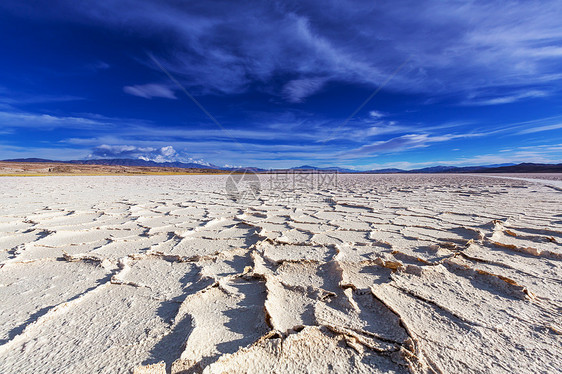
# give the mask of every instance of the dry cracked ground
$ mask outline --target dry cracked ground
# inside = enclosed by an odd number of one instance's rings
[[[2,178],[0,210],[0,373],[322,373],[327,372],[380,373],[463,373],[468,372],[513,373],[559,372],[562,361],[562,190],[551,185],[520,180],[474,176],[425,175],[369,176],[339,175],[336,188],[287,190],[291,200],[279,200],[279,190],[268,190],[265,178],[258,201],[238,202],[224,192],[226,176],[57,177]]]

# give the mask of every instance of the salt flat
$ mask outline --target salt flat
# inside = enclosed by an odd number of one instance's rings
[[[305,184],[279,186],[277,177],[261,176],[257,201],[224,191],[228,176],[5,177],[0,181],[0,373],[161,373],[285,372],[430,373],[490,372],[509,373],[559,372],[562,359],[562,195],[558,187],[534,181],[464,175],[339,175],[334,186]]]

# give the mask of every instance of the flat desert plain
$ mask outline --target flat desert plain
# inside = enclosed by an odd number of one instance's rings
[[[278,176],[261,175],[257,200],[232,193],[245,190],[244,183],[229,183],[228,175],[188,176],[117,176],[5,177],[0,179],[0,372],[5,373],[394,373],[559,373],[562,362],[562,185],[558,175],[531,180],[467,175],[338,175],[336,185],[276,185]]]

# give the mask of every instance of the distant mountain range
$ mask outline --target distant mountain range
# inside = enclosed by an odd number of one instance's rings
[[[337,167],[327,167],[321,168],[307,165],[303,165],[301,166],[292,168],[289,170],[302,171],[308,171],[312,170],[319,171],[331,172],[335,171],[339,173],[357,173],[357,170],[343,168]]]
[[[227,168],[209,164],[174,162],[160,162],[138,159],[102,159],[74,160],[64,161],[36,158],[22,158],[20,159],[12,159],[2,160],[3,162],[42,163],[62,163],[71,164],[94,165],[126,166],[155,167],[169,167],[191,169],[206,169],[223,170],[227,171],[232,170],[248,170],[257,172],[260,171],[264,171],[264,169],[250,167],[236,168]]]
[[[446,166],[435,166],[412,170],[406,170],[391,168],[361,171],[337,167],[316,167],[308,165],[304,165],[288,169],[281,169],[269,170],[253,167],[230,168],[217,166],[211,164],[207,165],[195,163],[171,162],[158,162],[139,159],[101,159],[79,160],[61,161],[36,158],[23,158],[21,159],[15,159],[1,160],[5,162],[40,163],[58,163],[77,164],[100,165],[136,166],[151,167],[168,167],[192,169],[209,169],[230,171],[237,170],[242,171],[244,170],[258,172],[284,172],[288,171],[301,172],[311,171],[326,172],[376,174],[415,173],[562,173],[562,163],[558,164],[540,164],[536,163],[504,164],[485,165],[464,167]]]
[[[507,163],[503,164],[484,165],[463,167],[447,166],[442,165],[417,169],[411,170],[406,170],[394,168],[379,169],[364,171],[359,171],[335,167],[320,168],[307,165],[299,166],[290,170],[303,171],[310,170],[327,172],[334,171],[342,173],[394,174],[399,173],[452,173],[548,173],[555,173],[562,172],[562,164],[547,164],[527,163],[515,164]]]

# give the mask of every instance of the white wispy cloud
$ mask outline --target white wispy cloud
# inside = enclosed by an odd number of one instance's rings
[[[413,149],[427,147],[434,143],[450,141],[454,139],[478,137],[485,136],[485,133],[468,133],[466,134],[450,134],[440,135],[418,134],[408,134],[382,141],[377,141],[370,144],[367,144],[355,149],[344,152],[344,155],[358,157],[362,155],[375,155],[387,153],[398,152]]]
[[[369,116],[372,118],[378,119],[386,116],[385,114],[379,111],[374,110],[370,110],[372,111],[369,111]]]
[[[423,1],[375,2],[368,0],[329,2],[317,0],[296,3],[290,0],[272,2],[248,1],[243,3],[210,1],[196,3],[171,1],[139,0],[132,6],[129,0],[95,2],[86,7],[70,0],[33,8],[21,7],[17,1],[5,0],[2,6],[17,12],[33,12],[35,17],[71,17],[76,22],[88,22],[118,30],[131,30],[140,35],[166,35],[166,43],[161,47],[167,57],[162,63],[173,72],[178,74],[187,86],[208,92],[231,93],[244,91],[253,84],[267,85],[282,76],[290,76],[271,91],[296,103],[317,92],[325,81],[351,82],[374,87],[381,84],[400,64],[409,61],[403,70],[389,82],[389,89],[407,92],[444,93],[466,94],[484,88],[501,87],[503,91],[480,105],[491,105],[530,98],[517,92],[522,86],[534,87],[560,80],[559,66],[562,58],[560,18],[562,3],[556,0],[534,1],[493,1],[445,2],[438,0]],[[141,91],[135,91],[143,97],[157,97]],[[167,92],[158,97],[172,98],[173,93]]]
[[[531,127],[517,132],[518,135],[528,134],[540,132],[553,130],[562,128],[562,123],[555,123],[557,124],[543,125],[544,126]]]
[[[34,113],[15,111],[0,111],[0,125],[6,128],[28,128],[45,129],[64,128],[85,129],[100,128],[114,125],[111,121],[102,117],[103,118],[92,118],[73,116],[60,116],[48,114]]]
[[[298,79],[290,81],[284,86],[283,91],[287,100],[294,103],[298,103],[304,101],[304,99],[321,90],[327,80],[322,78],[307,78],[305,79]]]
[[[211,162],[215,164],[232,164],[271,167],[285,167],[308,163],[318,165],[337,165],[354,162],[360,163],[373,157],[394,157],[401,152],[421,148],[428,148],[438,144],[461,139],[500,135],[508,140],[502,145],[501,157],[487,155],[489,163],[500,163],[527,158],[537,161],[555,160],[561,152],[559,143],[546,147],[528,145],[534,148],[525,149],[512,144],[510,136],[518,136],[527,139],[525,135],[562,128],[559,116],[530,121],[495,126],[488,130],[473,128],[473,132],[463,133],[454,127],[465,127],[466,122],[454,122],[421,126],[396,122],[390,118],[360,118],[342,128],[330,142],[319,142],[315,140],[327,138],[331,131],[323,120],[296,123],[289,117],[266,123],[262,117],[255,120],[262,126],[252,124],[251,128],[228,128],[228,133],[216,127],[185,128],[157,126],[146,121],[123,118],[113,118],[92,114],[64,116],[16,111],[0,111],[0,120],[3,136],[10,137],[15,130],[28,129],[47,131],[62,129],[73,129],[73,137],[53,142],[54,151],[46,152],[44,147],[0,149],[1,158],[34,157],[53,157],[58,154],[67,159],[69,154],[74,158],[83,158],[89,153],[94,157],[122,157],[143,158],[158,161]],[[457,162],[466,162],[459,158],[450,161]],[[107,128],[111,131],[98,131]]]
[[[497,133],[503,133],[503,135],[513,136],[517,136],[558,129],[562,127],[562,115],[540,118],[527,121],[505,124],[498,124],[494,126]]]
[[[3,93],[0,88],[0,103],[7,104],[11,106],[15,105],[28,104],[55,103],[62,102],[85,100],[83,97],[69,95],[50,95],[32,94],[28,94],[16,93],[10,92],[9,95]]]
[[[504,96],[499,96],[491,98],[483,99],[473,99],[465,101],[461,104],[469,106],[481,106],[496,105],[507,104],[519,101],[525,99],[543,98],[551,95],[551,92],[538,90],[531,90]]]
[[[166,85],[158,84],[151,84],[137,85],[129,86],[125,86],[123,89],[124,92],[128,94],[145,98],[150,99],[155,97],[173,99],[177,99],[173,90]]]

